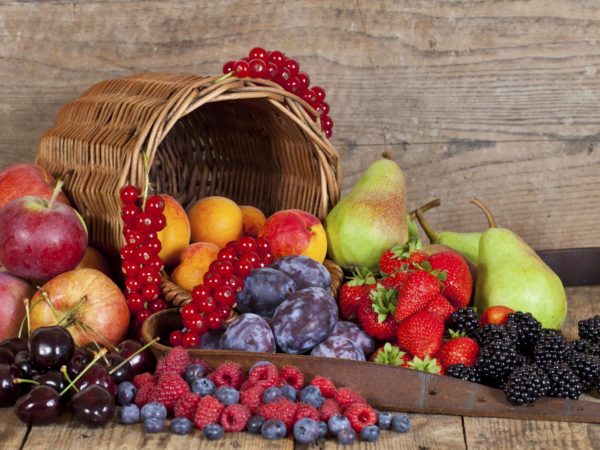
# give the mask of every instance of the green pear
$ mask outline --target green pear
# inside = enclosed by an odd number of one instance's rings
[[[510,230],[503,228],[491,228],[482,233],[479,244],[478,265],[478,275],[475,292],[475,305],[481,313],[491,306],[504,305],[517,311],[530,312],[546,328],[560,329],[565,319],[567,311],[566,294],[561,280],[519,236]]]
[[[376,271],[380,257],[385,250],[407,241],[408,235],[405,180],[402,170],[396,163],[384,155],[383,159],[377,160],[368,167],[348,194],[334,207],[326,218],[324,224],[327,235],[329,256],[342,268],[365,267]]]

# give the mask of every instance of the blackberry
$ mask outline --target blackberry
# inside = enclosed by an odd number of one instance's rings
[[[562,332],[552,329],[543,329],[534,347],[534,360],[536,364],[542,367],[549,367],[558,365],[567,359],[568,349],[566,341]]]
[[[524,352],[530,352],[537,341],[540,335],[542,327],[540,322],[539,322],[529,313],[525,313],[518,311],[519,312],[509,314],[506,326],[515,329],[517,333],[517,345],[520,350]]]
[[[578,376],[566,364],[560,364],[562,365],[548,368],[546,371],[551,383],[551,387],[548,393],[549,396],[577,400],[583,391],[584,387]]]
[[[466,366],[462,364],[454,364],[447,367],[446,371],[446,375],[456,378],[468,381],[477,383],[481,383],[481,377],[478,368],[475,366]]]
[[[463,307],[452,313],[450,317],[448,328],[458,332],[464,333],[471,336],[477,329],[479,325],[479,315],[473,307]]]
[[[505,384],[504,391],[506,398],[511,402],[518,405],[534,402],[549,392],[551,386],[549,377],[542,368],[534,365],[525,365],[514,370],[509,376]]]
[[[507,327],[503,325],[492,324],[488,324],[477,329],[474,333],[474,337],[480,345],[483,345],[494,340],[504,340],[508,339],[516,344],[518,340],[518,335],[516,329],[513,327]]]
[[[519,356],[513,342],[509,340],[496,340],[490,342],[481,348],[479,357],[476,366],[481,376],[483,383],[495,387],[500,387],[508,375],[516,366],[519,360]]]
[[[576,352],[594,355],[596,356],[600,356],[600,344],[592,342],[586,339],[580,339],[582,340],[577,340],[570,343],[568,345],[569,352]]]
[[[600,357],[582,353],[574,352],[569,355],[568,362],[569,366],[581,380],[585,392],[600,384]]]
[[[596,343],[600,344],[600,315],[595,316],[595,317],[579,321],[578,326],[579,337],[582,339],[586,339]]]

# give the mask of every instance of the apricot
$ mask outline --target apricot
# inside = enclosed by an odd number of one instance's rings
[[[243,218],[243,229],[242,234],[256,238],[260,233],[266,221],[266,217],[261,210],[255,207],[246,205],[243,205],[239,207],[242,212]]]
[[[190,242],[191,232],[190,223],[184,208],[172,197],[165,194],[160,194],[165,206],[163,212],[166,218],[166,225],[164,229],[156,234],[161,243],[162,247],[159,256],[163,261],[166,266],[173,266],[179,262],[181,253],[186,249]]]
[[[193,242],[210,242],[222,248],[229,242],[239,239],[242,233],[243,225],[243,215],[239,206],[231,200],[224,197],[213,196],[204,198],[194,203],[188,211],[188,216],[191,227],[191,237]]]
[[[172,281],[181,287],[188,291],[192,291],[194,287],[203,282],[203,277],[208,270],[211,263],[216,260],[220,249],[217,245],[207,242],[198,242],[188,246],[180,255],[181,262],[174,270],[171,277]]]

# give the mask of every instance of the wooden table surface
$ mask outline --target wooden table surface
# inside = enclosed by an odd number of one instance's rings
[[[438,415],[410,414],[411,428],[407,434],[384,432],[376,447],[390,449],[479,449],[483,448],[506,449],[600,449],[600,425],[577,423],[480,418]],[[278,449],[305,448],[306,446],[297,445],[290,439],[272,442],[246,433],[229,434],[219,441],[207,442],[198,430],[187,436],[176,436],[166,432],[158,434],[145,434],[139,425],[124,426],[116,423],[99,429],[91,429],[69,421],[68,415],[57,425],[29,428],[18,421],[10,408],[0,409],[0,450],[21,449],[25,450],[50,449],[58,450],[159,448],[171,450],[193,448],[199,444],[202,448],[224,449],[228,448],[243,449],[267,448]],[[570,309],[564,329],[568,339],[576,338],[576,321],[599,313],[600,287],[567,288]],[[333,439],[310,446],[321,449],[333,449],[338,447]],[[375,448],[372,444],[358,443],[347,448]],[[586,396],[587,400],[600,400],[596,397]]]

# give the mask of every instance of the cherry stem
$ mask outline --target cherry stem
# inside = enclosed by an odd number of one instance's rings
[[[24,298],[24,302],[26,315],[27,327],[27,336],[30,336],[31,334],[30,314],[29,301],[28,297]]]
[[[54,307],[53,303],[51,301],[49,296],[47,292],[40,287],[38,287],[39,292],[40,291],[42,299],[38,301],[38,302],[42,300],[46,301],[46,302],[52,311],[54,315],[56,320],[59,321],[59,317],[58,313]],[[36,306],[34,305],[33,304],[32,308]]]
[[[491,212],[485,203],[481,201],[481,200],[477,198],[474,198],[469,202],[477,206],[482,210],[486,217],[488,222],[489,228],[496,228],[497,226],[496,222]]]
[[[62,187],[64,183],[62,180],[58,180],[56,184],[51,197],[48,203],[47,207],[48,209],[52,209],[57,198],[61,191]]]
[[[62,367],[61,365],[60,371],[69,384],[73,383],[73,382],[68,374],[67,367],[68,366],[63,365]],[[76,392],[79,392],[79,389],[75,386],[73,384],[72,388],[76,390]]]
[[[157,337],[143,346],[115,367],[109,371],[110,376],[111,375],[139,354],[144,351],[153,344],[159,341],[161,337]]]
[[[38,385],[40,384],[38,381],[20,378],[14,378],[12,382],[14,383],[12,384],[17,384],[26,383]]]
[[[96,354],[91,362],[72,380],[59,394],[59,396],[64,395],[72,386],[73,388],[75,384],[95,363],[107,353],[107,349],[103,348]]]
[[[59,322],[58,325],[60,325],[64,323],[68,323],[71,324],[76,320],[75,315],[76,317],[77,313],[85,303],[87,300],[87,296],[83,296],[85,297],[82,297],[78,304],[74,307],[68,310],[67,312]]]
[[[109,348],[114,352],[118,352],[118,349],[107,339],[98,332],[88,325],[84,323],[77,319],[76,324],[80,326],[86,330],[91,332],[102,340],[104,345]]]

